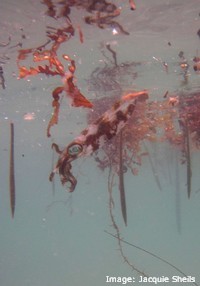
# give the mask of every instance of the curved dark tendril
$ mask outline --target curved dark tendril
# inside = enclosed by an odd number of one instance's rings
[[[55,149],[56,153],[61,154],[62,152],[59,147],[56,143],[53,143],[52,145],[52,149]]]
[[[159,260],[168,265],[174,269],[182,275],[186,277],[187,277],[187,276],[184,272],[174,265],[166,260],[155,254],[143,248],[138,246],[123,239],[114,234],[113,234],[106,230],[104,230],[104,232],[113,237],[119,240],[125,244],[126,244],[135,248],[145,253],[150,255],[150,256],[154,257]],[[193,285],[198,286],[200,285],[195,282],[191,282]]]
[[[63,160],[62,164],[59,164],[59,173],[61,177],[61,181],[63,185],[69,182],[70,182],[69,192],[73,192],[76,186],[77,182],[77,181],[73,175],[70,170],[71,170],[72,167],[70,162],[68,162],[68,159],[64,159],[66,160]]]
[[[61,151],[56,143],[53,143],[52,146],[58,154],[61,154],[57,164],[55,170],[52,171],[49,177],[49,180],[52,181],[54,176],[56,172],[58,172],[61,178],[61,182],[63,186],[64,185],[68,183],[69,181],[70,185],[68,189],[69,192],[73,192],[76,186],[77,182],[76,178],[75,178],[71,172],[71,168],[72,168],[71,162],[77,158],[79,154],[83,151],[83,147],[82,144],[76,142],[72,142],[63,152]]]

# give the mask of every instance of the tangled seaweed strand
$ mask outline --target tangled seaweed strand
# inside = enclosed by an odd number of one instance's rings
[[[157,255],[147,250],[136,245],[125,240],[121,238],[117,237],[117,235],[113,235],[113,234],[105,230],[104,232],[112,237],[116,238],[118,240],[119,238],[121,242],[132,247],[137,249],[157,259],[166,264],[177,271],[179,273],[185,277],[187,277],[187,275],[181,270],[177,267],[175,266],[171,263]],[[195,282],[191,282],[193,285],[198,286],[200,285]]]
[[[87,81],[89,91],[94,91],[96,96],[100,97],[103,95],[107,94],[107,96],[116,96],[116,98],[121,96],[128,85],[131,88],[133,84],[133,80],[137,78],[137,73],[135,69],[141,63],[137,62],[128,62],[117,65],[118,66],[114,65],[105,64],[104,68],[97,67],[92,73],[90,77]]]

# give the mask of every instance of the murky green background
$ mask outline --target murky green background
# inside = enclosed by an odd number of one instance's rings
[[[51,101],[51,91],[60,84],[60,78],[53,78],[42,75],[19,80],[16,62],[19,41],[23,43],[23,48],[35,47],[44,43],[46,39],[46,26],[62,27],[64,19],[55,20],[45,15],[46,7],[40,1],[0,0],[0,44],[6,43],[10,36],[11,40],[9,47],[0,47],[0,60],[4,73],[6,90],[0,89],[0,286],[36,286],[123,285],[119,283],[106,283],[106,276],[135,276],[137,281],[139,276],[126,265],[119,254],[117,240],[107,234],[104,230],[115,233],[111,225],[108,206],[108,171],[102,172],[92,157],[79,160],[74,163],[78,184],[74,194],[68,194],[56,178],[54,195],[48,178],[52,168],[52,153],[51,144],[55,141],[64,147],[87,126],[87,110],[72,108],[68,99],[63,98],[59,124],[52,128],[52,138],[46,138],[46,128],[52,112]],[[199,48],[200,40],[196,33],[200,27],[200,0],[170,0],[166,1],[154,0],[135,0],[137,8],[134,12],[130,11],[128,1],[112,1],[122,8],[120,16],[116,19],[130,34],[129,36],[121,34],[113,35],[112,28],[100,29],[95,26],[86,25],[83,20],[85,12],[80,9],[72,8],[71,19],[75,27],[81,26],[84,37],[84,44],[79,43],[78,32],[70,41],[63,44],[59,50],[60,56],[63,52],[75,58],[77,66],[76,74],[78,86],[83,94],[92,101],[102,93],[87,83],[93,70],[98,67],[103,68],[106,60],[102,53],[102,49],[111,58],[105,47],[108,42],[116,52],[119,63],[128,62],[141,62],[136,68],[137,77],[130,80],[127,86],[119,80],[119,84],[123,85],[123,91],[146,89],[150,92],[150,100],[160,100],[168,89],[171,93],[200,91],[200,77],[192,69],[192,59],[200,53]],[[125,228],[121,215],[117,177],[112,191],[115,202],[114,215],[122,236],[127,241],[143,248],[165,259],[180,269],[186,274],[196,277],[196,283],[200,283],[200,259],[199,255],[200,229],[199,152],[192,151],[192,193],[189,201],[187,197],[186,176],[186,166],[179,163],[180,153],[167,144],[152,143],[147,146],[163,190],[158,189],[149,159],[144,159],[138,175],[134,176],[129,172],[125,174],[125,186],[127,201],[128,224]],[[168,265],[151,256],[132,247],[124,244],[124,252],[130,262],[150,276],[165,276],[182,275]],[[9,200],[9,158],[10,126],[12,120],[15,128],[15,156],[16,202],[15,218],[11,218]],[[190,65],[188,85],[184,85],[179,65],[179,51],[184,51],[184,55]],[[30,121],[24,120],[25,113],[34,113],[34,120]],[[168,75],[162,65],[162,60],[168,64]],[[105,90],[104,96],[109,96],[109,90]],[[54,153],[54,163],[58,156]],[[133,285],[144,285],[137,282]],[[26,37],[22,40],[23,33]]]

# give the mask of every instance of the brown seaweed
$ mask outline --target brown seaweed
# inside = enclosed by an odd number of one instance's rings
[[[75,32],[74,28],[71,24],[71,22],[67,21],[67,26],[62,28],[56,29],[53,27],[47,26],[47,37],[50,39],[46,43],[36,48],[23,49],[19,50],[18,54],[17,63],[19,70],[19,78],[24,78],[28,76],[34,76],[38,74],[43,74],[53,76],[60,76],[64,85],[55,88],[52,93],[53,101],[52,100],[53,113],[48,125],[47,130],[47,136],[50,137],[50,131],[51,127],[58,123],[58,120],[60,108],[60,93],[65,92],[67,96],[71,97],[72,102],[72,106],[79,107],[83,107],[90,108],[94,105],[82,94],[78,88],[75,83],[75,76],[76,66],[75,61],[65,54],[62,55],[62,58],[69,63],[66,71],[64,65],[58,57],[57,52],[61,44],[69,40],[73,36]],[[45,65],[37,64],[36,66],[32,66],[28,68],[21,65],[21,61],[24,61],[31,54],[34,63],[45,62]],[[51,45],[49,49],[44,49],[49,42]],[[50,0],[50,5],[52,4]]]

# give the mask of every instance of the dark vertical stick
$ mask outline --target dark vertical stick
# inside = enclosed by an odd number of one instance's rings
[[[126,205],[126,201],[124,185],[124,180],[123,163],[123,158],[122,153],[123,149],[123,145],[122,130],[120,133],[119,154],[119,189],[120,193],[121,209],[123,218],[126,226],[127,226],[127,218]]]
[[[175,154],[174,152],[175,162],[175,179],[176,177],[175,183],[175,187],[176,191],[175,195],[176,213],[176,221],[178,233],[181,234],[181,230],[182,226],[181,221],[181,198],[180,181],[180,175],[179,171],[178,158],[177,153]]]
[[[52,193],[54,197],[55,195],[55,180],[53,177],[52,182]],[[52,161],[51,170],[55,169],[54,168],[54,149],[52,152]]]
[[[160,182],[158,174],[155,167],[152,159],[149,153],[147,146],[144,144],[145,149],[148,154],[149,154],[148,157],[150,163],[154,178],[155,178],[155,181],[157,185],[159,190],[162,191],[162,187]],[[155,156],[155,151],[154,154]]]
[[[10,186],[10,202],[11,212],[12,218],[14,218],[15,204],[15,182],[14,165],[14,125],[11,121],[10,126],[10,172],[9,176]]]
[[[191,162],[190,145],[189,134],[188,130],[187,119],[185,123],[185,127],[186,143],[185,141],[186,145],[186,152],[187,168],[187,190],[188,198],[190,198],[191,192],[191,181],[192,177]]]

